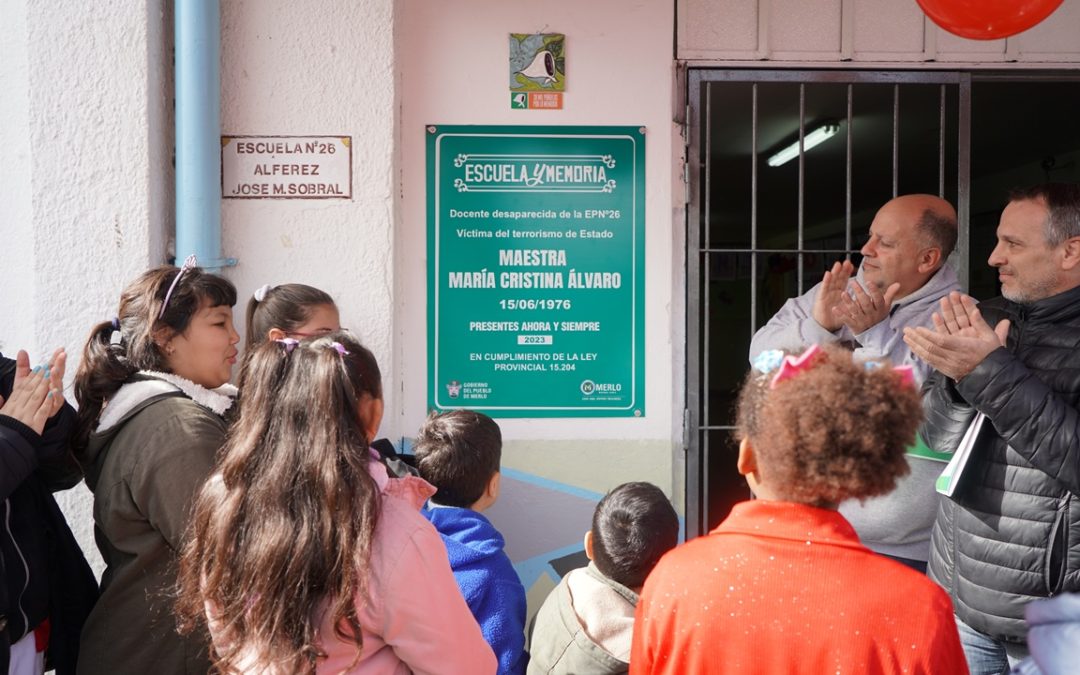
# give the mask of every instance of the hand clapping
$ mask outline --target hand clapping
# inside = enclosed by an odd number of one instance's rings
[[[872,284],[867,292],[858,281],[853,280],[849,282],[850,292],[841,294],[840,304],[833,307],[833,315],[856,335],[862,333],[883,320],[889,315],[893,301],[900,288],[900,283],[893,283],[886,289],[884,294],[880,293]]]
[[[848,260],[834,264],[824,275],[812,308],[812,316],[817,323],[830,332],[835,332],[845,325],[855,334],[861,333],[885,319],[889,314],[892,303],[900,287],[900,283],[894,283],[882,294],[872,286],[867,292],[859,282],[852,279],[856,267]]]
[[[16,358],[16,373],[12,392],[6,400],[0,397],[0,415],[6,415],[24,424],[40,435],[43,431],[47,420],[58,412],[64,404],[62,381],[66,359],[63,349],[58,349],[49,364],[44,364],[30,369],[28,352],[20,350]]]
[[[842,262],[836,262],[831,269],[825,272],[812,308],[812,316],[817,323],[830,332],[835,332],[843,325],[843,321],[835,316],[833,310],[842,302],[842,298],[846,297],[848,283],[854,271],[854,266],[848,259]]]
[[[942,373],[957,381],[966,376],[994,350],[1005,345],[1010,322],[1005,318],[992,329],[982,317],[973,298],[955,291],[940,301],[941,312],[933,314],[934,330],[924,327],[904,328],[904,339],[915,355]]]

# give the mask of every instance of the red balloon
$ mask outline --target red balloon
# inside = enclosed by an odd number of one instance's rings
[[[917,0],[918,4],[932,21],[945,30],[964,38],[979,40],[989,40],[1009,37],[1033,27],[1045,19],[1062,4],[1062,0]]]

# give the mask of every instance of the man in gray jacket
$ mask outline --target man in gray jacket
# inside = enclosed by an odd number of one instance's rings
[[[871,224],[867,243],[862,248],[863,261],[856,276],[850,261],[834,263],[821,282],[799,297],[789,299],[776,315],[754,335],[750,350],[751,362],[760,352],[771,349],[801,350],[812,344],[842,343],[851,347],[859,360],[889,359],[895,365],[911,365],[920,384],[932,369],[912,353],[902,339],[904,327],[933,326],[931,318],[939,300],[960,288],[954,271],[945,263],[957,240],[957,220],[954,208],[945,200],[934,195],[915,194],[896,197],[880,208]],[[861,503],[851,502],[841,505],[840,512],[851,522],[864,545],[922,571],[926,570],[931,530],[936,514],[937,495],[933,486],[947,459],[925,449],[913,449],[908,456],[911,473],[899,482],[893,493]]]
[[[1031,600],[1080,591],[1080,184],[1048,184],[1013,193],[1001,216],[989,264],[998,269],[1002,296],[979,304],[958,292],[942,303],[934,329],[907,329],[905,339],[914,352],[937,370],[925,387],[923,436],[932,448],[952,453],[979,412],[985,417],[951,498],[941,498],[932,540],[929,575],[951,593],[961,639],[972,675],[1000,673],[1027,653],[1024,611]]]

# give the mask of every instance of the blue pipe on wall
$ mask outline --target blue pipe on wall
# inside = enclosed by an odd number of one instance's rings
[[[234,258],[221,258],[220,81],[220,0],[175,0],[175,23],[176,211],[176,261],[195,253],[202,268],[214,269],[237,264]]]

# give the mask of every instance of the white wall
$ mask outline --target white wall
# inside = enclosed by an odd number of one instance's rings
[[[239,265],[224,272],[236,285],[241,297],[236,314],[239,324],[247,301],[255,289],[266,283],[304,282],[329,292],[338,302],[343,326],[354,331],[385,366],[387,410],[396,409],[398,398],[387,364],[392,363],[394,248],[396,102],[392,0],[338,0],[310,3],[281,0],[225,0],[222,4],[222,133],[226,135],[332,135],[353,136],[353,198],[349,200],[222,200],[223,255],[239,258]],[[396,416],[388,415],[382,432],[391,437],[399,435]]]
[[[149,40],[161,19],[160,2],[135,0],[82,11],[41,3],[4,0],[0,17],[2,86],[3,155],[0,159],[3,241],[13,241],[15,250],[5,250],[4,272],[15,288],[6,288],[0,306],[8,328],[0,338],[10,350],[25,345],[37,354],[61,344],[76,352],[92,323],[112,316],[122,283],[151,263],[163,262],[167,209],[161,208],[172,188],[160,159],[168,156],[170,130],[156,116],[163,113],[148,90],[152,78],[160,78],[162,48]]]
[[[12,354],[23,345],[35,347],[33,313],[37,291],[34,276],[34,236],[31,194],[31,173],[29,51],[27,39],[27,10],[25,0],[1,0],[0,5],[0,91],[5,92],[0,98],[0,230],[0,240],[4,247],[2,271],[3,290],[0,294],[0,311],[4,328],[0,335],[0,351]]]
[[[396,367],[402,394],[399,429],[411,437],[423,422],[427,406],[426,317],[426,125],[629,125],[646,127],[645,296],[645,414],[644,418],[498,419],[504,437],[502,497],[488,515],[506,537],[507,551],[527,589],[530,606],[534,611],[558,579],[551,561],[579,549],[597,497],[622,482],[645,479],[662,487],[682,507],[681,425],[684,394],[683,211],[673,191],[682,155],[677,125],[673,124],[674,61],[672,57],[673,5],[668,0],[564,0],[531,3],[496,0],[398,0],[397,65],[401,75],[401,216],[396,234],[397,278],[394,323],[400,345]],[[566,34],[567,84],[562,111],[509,110],[508,49],[509,33],[550,32]]]
[[[165,18],[158,0],[129,0],[103,5],[69,6],[65,4],[4,0],[0,4],[0,160],[0,241],[4,241],[4,291],[0,296],[0,315],[5,318],[0,338],[5,354],[25,347],[36,361],[62,345],[71,354],[66,381],[71,382],[88,329],[95,323],[113,317],[123,284],[151,265],[164,262],[164,239],[172,190],[169,164],[171,130],[164,119],[167,92],[160,90],[168,51],[159,39]],[[58,496],[85,551],[101,571],[92,536],[91,499],[85,487],[79,486]]]
[[[403,429],[417,429],[426,411],[426,361],[425,124],[643,125],[648,128],[646,146],[646,416],[641,419],[499,419],[505,438],[513,440],[571,439],[581,441],[583,455],[590,439],[654,439],[668,444],[676,438],[675,417],[681,418],[681,394],[672,375],[682,357],[681,293],[674,282],[681,277],[681,251],[675,253],[676,234],[684,225],[672,211],[673,135],[672,111],[673,65],[670,40],[673,18],[670,3],[653,1],[509,3],[492,0],[462,0],[438,3],[407,0],[398,3],[401,9],[398,49],[402,81],[401,145],[402,167],[402,219],[398,233],[400,274],[396,321],[402,340]],[[507,80],[508,33],[537,31],[566,33],[568,83],[562,111],[510,110]]]

